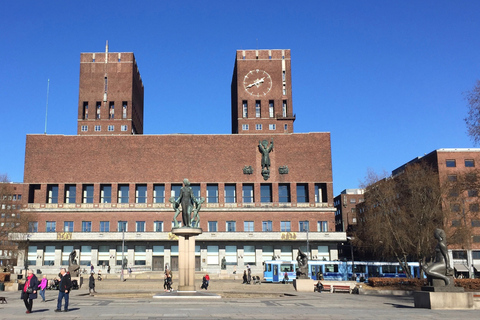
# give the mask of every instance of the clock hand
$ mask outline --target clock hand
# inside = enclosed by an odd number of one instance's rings
[[[249,88],[253,86],[257,86],[261,83],[265,83],[264,82],[265,77],[261,78],[263,79],[257,79],[251,84],[246,87]]]

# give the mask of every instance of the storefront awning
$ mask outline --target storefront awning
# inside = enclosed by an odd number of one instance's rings
[[[463,264],[454,264],[454,268],[455,268],[457,272],[468,272],[468,268]]]

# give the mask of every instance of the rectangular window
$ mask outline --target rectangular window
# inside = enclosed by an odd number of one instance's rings
[[[226,231],[229,232],[236,232],[236,222],[234,221],[227,221],[226,224]]]
[[[305,232],[309,231],[309,221],[299,221],[299,232]]]
[[[287,100],[283,100],[282,107],[282,115],[283,117],[287,117]]]
[[[76,185],[65,185],[65,203],[75,203],[76,201]]]
[[[446,167],[456,167],[456,160],[452,159],[448,160],[446,160]]]
[[[125,100],[122,104],[122,115],[123,119],[126,119],[127,117],[127,113],[128,105],[126,101]],[[126,131],[125,129],[124,131]]]
[[[109,117],[110,119],[114,119],[114,102],[110,102],[109,105]]]
[[[260,189],[261,197],[261,203],[271,203],[272,201],[272,188],[271,184],[261,184],[261,191]]]
[[[207,184],[207,203],[218,203],[218,185],[216,184]]]
[[[28,232],[30,233],[34,233],[38,232],[38,222],[29,222],[28,225]]]
[[[101,109],[101,102],[97,102],[96,105],[96,119],[100,119]]]
[[[54,221],[46,221],[46,232],[56,232],[56,222]]]
[[[471,220],[471,223],[472,227],[480,227],[480,220]]]
[[[217,221],[208,221],[208,231],[211,232],[217,232]]]
[[[275,101],[271,100],[269,102],[269,116],[270,118],[274,118],[274,102]]]
[[[129,185],[118,185],[118,203],[129,203]]]
[[[128,230],[128,226],[127,221],[118,221],[117,228],[118,232],[127,232]]]
[[[254,221],[244,221],[244,231],[247,232],[254,232]]]
[[[201,191],[200,186],[199,184],[191,184],[190,186],[192,189],[192,191],[194,195],[196,198],[200,198],[201,195],[200,194]]]
[[[82,125],[81,128],[82,133],[83,132],[87,132],[88,130],[88,125]]]
[[[291,222],[289,221],[281,221],[280,226],[280,231],[283,232],[290,232],[291,230]]]
[[[154,231],[157,232],[163,232],[163,221],[154,221]]]
[[[94,197],[94,185],[83,185],[83,198],[82,203],[93,203]]]
[[[457,175],[447,175],[447,177],[448,181],[452,182],[456,182],[457,180]]]
[[[84,120],[88,119],[88,102],[83,102],[83,118]]]
[[[460,227],[461,225],[460,220],[452,220],[452,224],[451,222],[452,227]]]
[[[180,196],[180,192],[182,185],[178,184],[172,184],[171,187],[171,197],[179,198],[178,197]]]
[[[248,104],[246,100],[243,100],[242,105],[242,112],[243,118],[247,118],[248,116]]]
[[[307,203],[309,202],[308,195],[308,185],[306,184],[297,184],[297,189],[296,187],[297,195],[297,203]]]
[[[153,198],[153,202],[156,203],[164,203],[165,201],[165,186],[162,184],[157,184],[153,186],[153,193],[154,191]]]
[[[121,127],[121,131],[127,131],[128,130],[128,126],[126,125],[122,125]]]
[[[58,185],[48,185],[47,188],[47,203],[55,204],[58,203]]]
[[[143,184],[141,185],[136,185],[136,203],[146,203],[147,201],[147,185],[143,185]]]
[[[256,124],[255,127],[256,130],[262,130],[262,124]]]
[[[113,132],[114,130],[114,125],[108,125],[108,130],[109,132]]]
[[[269,130],[276,130],[276,125],[274,124],[269,124]]]
[[[236,201],[236,185],[234,184],[226,184],[225,187],[225,203],[235,203]]]
[[[477,203],[473,203],[475,204],[470,204],[469,207],[470,212],[478,212],[480,211],[479,208],[479,204]]]
[[[72,221],[64,221],[64,232],[73,232],[74,230],[74,222]]]
[[[326,184],[324,183],[318,183],[320,184],[315,184],[315,202],[318,203],[322,203],[327,201],[327,194]]]
[[[249,130],[249,125],[247,124],[242,124],[242,130],[247,131]]]
[[[255,102],[255,107],[256,117],[259,118],[261,117],[261,101],[257,100]]]
[[[100,188],[100,203],[111,203],[111,185],[101,185]]]
[[[279,184],[278,188],[279,202],[282,203],[287,203],[291,202],[290,193],[290,185],[288,184]]]
[[[99,125],[95,125],[94,129],[96,132],[100,132],[101,130],[101,126]]]
[[[254,197],[253,188],[254,188],[253,184],[244,184],[242,187],[242,199],[243,203],[253,203],[254,201]]]
[[[110,222],[108,221],[100,221],[100,232],[109,232],[110,230]]]
[[[284,130],[287,131],[288,129],[288,125],[286,124],[284,124]]]
[[[468,197],[477,197],[478,195],[478,191],[474,189],[470,190],[468,190]]]
[[[145,221],[136,221],[136,232],[145,232]]]
[[[465,162],[465,167],[475,167],[475,165],[474,160],[470,159],[466,159]]]
[[[326,221],[318,221],[317,224],[317,231],[320,232],[328,232],[328,222]]]
[[[262,231],[265,232],[272,232],[272,221],[262,221]]]
[[[91,229],[91,225],[92,225],[91,221],[82,221],[82,232],[89,232],[93,231]]]
[[[235,246],[225,246],[225,259],[226,265],[237,265],[237,247]]]

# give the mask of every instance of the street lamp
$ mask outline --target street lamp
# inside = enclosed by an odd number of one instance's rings
[[[122,253],[121,268],[121,272],[120,279],[122,283],[124,280],[124,253],[125,241],[124,237],[125,231],[125,226],[124,222],[121,223],[122,233]]]
[[[351,241],[355,239],[353,238],[355,237],[347,237],[347,241],[348,239],[350,242],[350,249],[351,253],[352,269],[352,279],[354,278],[355,262],[354,260],[353,245]]]
[[[310,258],[309,240],[309,221],[305,221],[307,222],[305,223],[302,231],[306,232],[307,251],[307,256]]]

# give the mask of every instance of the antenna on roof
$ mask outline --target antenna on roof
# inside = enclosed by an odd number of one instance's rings
[[[47,122],[48,110],[48,106],[49,90],[49,80],[48,78],[47,87],[47,91],[46,108],[45,125],[45,129],[44,134],[48,133],[47,132]]]
[[[108,40],[106,40],[105,55],[105,63],[108,63]]]

